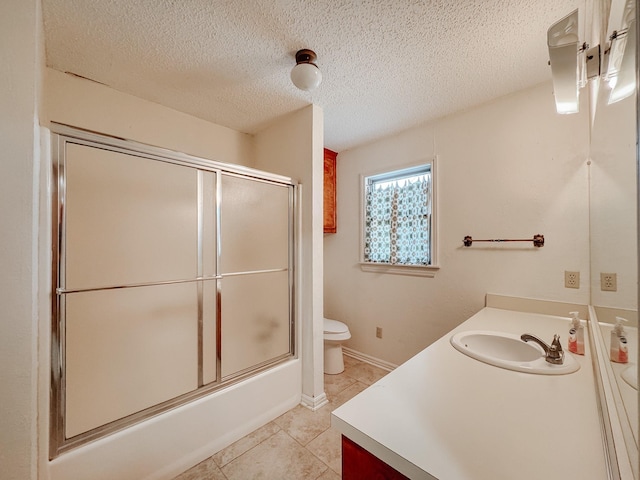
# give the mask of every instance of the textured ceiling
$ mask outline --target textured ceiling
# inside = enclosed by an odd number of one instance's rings
[[[279,117],[314,102],[324,109],[326,146],[338,152],[550,79],[545,32],[552,23],[579,7],[584,18],[584,0],[134,0],[43,0],[47,66],[72,73],[106,84],[113,88],[245,133],[255,134]],[[289,80],[295,52],[302,47],[315,50],[324,81],[312,94],[297,90]]]

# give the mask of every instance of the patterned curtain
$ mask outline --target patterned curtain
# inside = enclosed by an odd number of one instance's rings
[[[391,182],[383,185],[370,184],[366,186],[365,261],[383,263],[413,265],[426,265],[430,263],[429,253],[431,198],[430,192],[431,186],[430,175],[422,175],[417,179]]]

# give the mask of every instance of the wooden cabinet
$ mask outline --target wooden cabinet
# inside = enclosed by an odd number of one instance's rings
[[[409,480],[408,478],[363,448],[346,437],[342,435],[342,480]]]
[[[325,148],[324,151],[324,204],[323,215],[324,233],[337,233],[337,214],[336,191],[336,167],[337,153]]]

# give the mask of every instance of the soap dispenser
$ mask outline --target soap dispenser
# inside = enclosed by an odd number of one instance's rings
[[[626,335],[623,324],[627,320],[621,317],[616,317],[616,323],[611,333],[610,348],[610,357],[611,361],[619,363],[628,363],[628,351]]]
[[[568,338],[568,350],[573,353],[581,355],[584,355],[585,351],[584,344],[584,327],[581,322],[578,316],[578,312],[569,312],[572,317]]]

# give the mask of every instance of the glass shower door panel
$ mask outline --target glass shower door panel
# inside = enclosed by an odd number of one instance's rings
[[[191,278],[196,277],[197,261],[197,172],[192,168],[77,144],[67,144],[65,164],[66,183],[65,226],[65,289],[71,289],[122,285]]]
[[[221,226],[221,262],[222,274],[236,272],[246,272],[284,268],[288,268],[289,258],[289,187],[267,183],[223,174],[222,179]]]
[[[198,323],[197,308],[197,283],[188,283],[76,293],[65,295],[66,355],[66,380],[65,437],[69,438],[196,389],[198,380],[197,361]]]
[[[291,352],[290,341],[289,294],[289,276],[287,271],[279,272],[232,276],[224,278],[222,282],[221,316],[222,324],[222,378],[227,377],[278,358]]]

